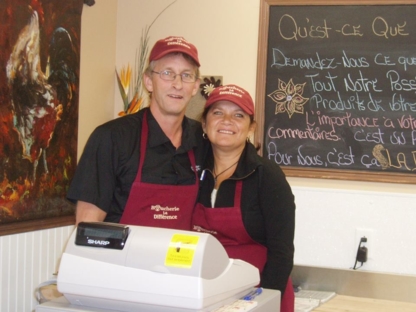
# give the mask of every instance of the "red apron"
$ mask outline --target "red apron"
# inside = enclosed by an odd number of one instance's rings
[[[234,199],[234,206],[225,208],[207,208],[198,203],[195,208],[192,223],[193,230],[207,232],[215,236],[221,242],[230,258],[243,260],[257,267],[261,273],[267,260],[267,248],[253,240],[246,231],[242,219],[241,208],[242,180],[236,182],[236,189]],[[287,284],[281,303],[281,312],[294,312],[294,293],[291,280],[289,277]]]
[[[125,224],[179,229],[184,230],[190,230],[193,207],[196,201],[199,184],[196,168],[196,164],[193,150],[188,151],[189,158],[196,177],[196,183],[192,185],[168,185],[154,184],[141,182],[142,171],[147,143],[148,133],[147,112],[145,112],[143,118],[140,148],[140,155],[138,171],[135,180],[132,185],[130,192],[120,223]]]

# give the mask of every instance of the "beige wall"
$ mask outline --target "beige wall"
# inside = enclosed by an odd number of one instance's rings
[[[116,44],[117,10],[117,0],[98,0],[95,5],[91,7],[84,5],[82,15],[81,48],[80,85],[79,110],[78,141],[78,157],[79,157],[86,142],[93,129],[100,124],[113,118],[115,84],[114,83],[115,76]]]

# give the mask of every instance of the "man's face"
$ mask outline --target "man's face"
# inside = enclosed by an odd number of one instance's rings
[[[167,116],[184,116],[187,105],[199,89],[200,80],[199,79],[194,82],[183,82],[180,75],[184,73],[188,73],[195,76],[197,71],[196,65],[184,58],[182,54],[168,54],[155,62],[154,71],[150,76],[145,75],[144,80],[147,90],[152,93],[150,105],[151,111],[154,116],[162,115]],[[163,80],[160,75],[154,72],[162,72],[164,71],[169,71],[177,75],[173,81]]]

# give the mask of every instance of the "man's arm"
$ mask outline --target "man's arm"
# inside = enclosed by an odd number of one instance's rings
[[[87,202],[82,201],[78,201],[76,207],[76,224],[77,226],[79,222],[99,222],[103,221],[107,214],[107,213],[95,205]]]

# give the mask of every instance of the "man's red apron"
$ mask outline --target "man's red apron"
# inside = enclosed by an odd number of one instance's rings
[[[234,207],[220,208],[207,208],[198,203],[195,209],[192,222],[192,226],[193,230],[207,232],[215,236],[221,242],[230,258],[243,260],[257,267],[261,273],[267,260],[267,248],[253,240],[247,232],[242,221],[241,206],[242,180],[236,182],[236,188],[234,200]],[[289,278],[281,303],[281,312],[294,312],[294,294],[291,279]]]
[[[140,148],[140,155],[138,173],[132,185],[125,209],[121,218],[120,223],[125,224],[177,229],[186,230],[190,230],[192,214],[198,192],[199,182],[197,175],[195,157],[192,149],[188,153],[195,176],[196,183],[193,185],[168,185],[154,184],[141,182],[142,171],[147,143],[148,133],[147,112],[145,112],[143,118]]]

